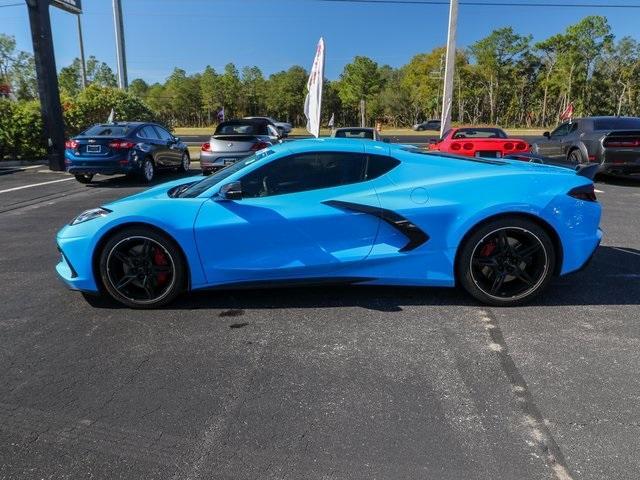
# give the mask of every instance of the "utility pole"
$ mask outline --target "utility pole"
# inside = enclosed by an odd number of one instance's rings
[[[87,78],[85,58],[83,40],[82,30],[81,23],[81,18],[80,14],[76,14],[79,40],[80,51],[81,71],[81,77],[82,87],[84,90],[87,86]]]
[[[128,88],[128,84],[126,66],[125,41],[124,38],[124,30],[122,13],[121,0],[113,0],[113,10],[115,31],[117,64],[118,82],[119,89],[124,89]]]
[[[456,53],[456,39],[458,11],[458,0],[450,0],[450,5],[447,46],[444,81],[444,86],[441,119],[441,138],[445,132],[451,128],[452,102]]]
[[[30,24],[40,103],[48,154],[49,168],[56,171],[61,171],[65,170],[64,159],[64,123],[60,101],[49,12],[49,0],[27,0],[27,4]]]

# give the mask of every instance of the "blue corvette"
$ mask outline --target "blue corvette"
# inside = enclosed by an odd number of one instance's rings
[[[566,168],[517,161],[460,157],[439,153],[427,153],[379,142],[344,139],[312,139],[272,146],[210,176],[177,180],[80,214],[56,236],[61,258],[56,271],[72,289],[105,294],[130,307],[149,308],[164,305],[186,290],[323,282],[374,285],[449,286],[460,285],[481,302],[497,306],[516,305],[529,300],[545,288],[554,275],[562,275],[581,269],[595,252],[602,235],[599,226],[601,211],[591,179]]]

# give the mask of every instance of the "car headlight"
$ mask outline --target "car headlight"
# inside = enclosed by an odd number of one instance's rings
[[[73,220],[70,225],[76,225],[97,218],[105,216],[112,211],[101,207],[100,208],[96,208],[84,211]]]

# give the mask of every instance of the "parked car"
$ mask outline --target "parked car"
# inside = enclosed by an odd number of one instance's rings
[[[244,119],[262,119],[267,120],[275,126],[281,137],[285,137],[289,135],[293,128],[291,124],[287,122],[278,121],[270,117],[244,117]]]
[[[502,130],[498,128],[472,127],[465,127],[463,128],[453,128],[444,133],[443,137],[437,140],[432,141],[429,145],[429,149],[444,152],[474,157],[498,158],[515,153],[526,152],[530,151],[530,145],[524,140],[515,138],[511,138]]]
[[[576,165],[592,162],[599,163],[599,172],[618,174],[640,174],[640,118],[632,117],[621,117],[604,116],[577,118],[563,123],[551,132],[545,132],[542,138],[537,139],[532,146],[533,152],[558,161],[564,161],[571,165]]]
[[[331,132],[331,137],[338,138],[343,138],[366,139],[377,141],[383,141],[378,132],[375,128],[367,127],[342,127],[336,129]]]
[[[65,143],[65,166],[67,171],[75,176],[80,183],[90,183],[95,174],[111,175],[116,174],[136,175],[147,183],[154,179],[156,170],[169,168],[184,172],[190,169],[190,158],[187,145],[178,138],[173,136],[168,130],[158,124],[142,122],[119,122],[94,125]]]
[[[253,154],[257,151],[280,142],[281,137],[274,126],[267,119],[251,119],[233,120],[220,123],[217,127],[209,142],[204,143],[201,147],[200,159],[201,169],[205,175],[225,167]]]
[[[61,254],[56,272],[71,288],[95,294],[101,292],[134,309],[160,307],[187,290],[303,284],[339,283],[369,285],[446,286],[460,285],[478,300],[491,305],[517,305],[538,295],[555,275],[563,275],[581,269],[595,252],[602,235],[599,226],[601,211],[591,179],[571,169],[509,160],[467,158],[368,141],[324,138],[295,141],[265,149],[199,181],[180,179],[82,213],[56,235]]]
[[[432,130],[436,131],[440,131],[441,127],[441,121],[439,120],[427,120],[429,121],[422,122],[417,124],[413,126],[413,130],[418,131]]]

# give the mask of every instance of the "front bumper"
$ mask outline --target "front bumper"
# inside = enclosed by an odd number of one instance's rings
[[[56,238],[57,247],[61,255],[59,262],[56,266],[56,271],[60,279],[71,289],[80,291],[97,293],[99,291],[94,277],[92,265],[92,235],[69,236],[69,225],[60,231]]]

